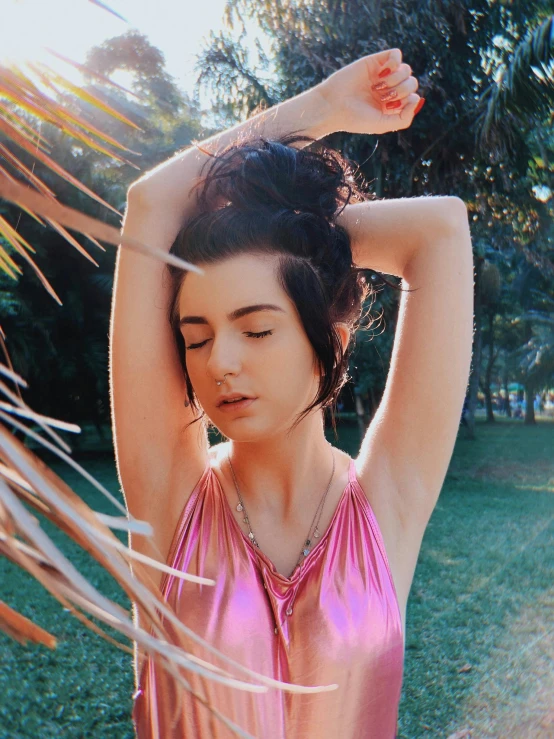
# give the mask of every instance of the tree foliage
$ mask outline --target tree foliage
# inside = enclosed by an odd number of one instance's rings
[[[0,212],[37,251],[37,259],[43,272],[61,298],[63,310],[51,299],[35,276],[26,272],[16,281],[6,278],[1,283],[3,312],[2,323],[14,369],[27,379],[29,387],[25,392],[26,403],[46,414],[76,421],[94,421],[100,430],[110,419],[108,364],[108,338],[115,250],[106,250],[77,234],[73,237],[90,259],[74,248],[61,259],[54,256],[68,251],[59,233],[22,213],[13,205],[0,203]],[[110,40],[89,52],[87,64],[89,81],[84,90],[122,111],[142,127],[136,131],[88,102],[86,96],[62,95],[64,109],[86,119],[133,151],[131,163],[109,159],[101,152],[80,145],[53,125],[42,124],[42,134],[50,143],[51,158],[65,168],[99,196],[123,212],[128,185],[137,177],[138,169],[148,169],[173,154],[176,148],[184,147],[202,132],[198,111],[186,96],[181,93],[164,69],[162,54],[138,33],[134,32]],[[23,152],[20,158],[65,204],[119,227],[118,219],[39,162],[35,161],[31,153]],[[120,68],[133,73],[134,81],[129,92],[114,89],[109,80]]]
[[[540,198],[536,187],[552,189],[552,142],[550,114],[554,100],[552,3],[538,0],[525,3],[494,0],[436,0],[383,3],[378,0],[287,0],[279,3],[263,0],[254,4],[244,0],[228,0],[226,10],[228,30],[212,37],[198,60],[199,84],[209,88],[222,112],[221,121],[244,118],[258,107],[281,101],[308,89],[356,58],[398,46],[421,84],[418,92],[427,99],[425,109],[408,130],[381,137],[334,134],[330,142],[358,164],[371,190],[379,197],[456,194],[468,205],[477,259],[492,251],[492,261],[511,260],[514,271],[507,284],[512,284],[521,260],[539,264],[554,275],[554,252],[552,244],[552,198]],[[378,391],[385,385],[383,377],[375,378],[376,352],[386,368],[391,347],[384,334],[360,343],[353,357],[352,374],[360,386]],[[246,22],[255,21],[268,40],[270,53],[250,61],[246,39]],[[375,305],[389,329],[394,320],[396,300],[384,300],[384,292]]]

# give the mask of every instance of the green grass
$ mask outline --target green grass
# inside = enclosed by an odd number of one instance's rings
[[[479,442],[470,441],[461,431],[440,498],[425,534],[408,605],[405,674],[401,705],[399,739],[418,737],[447,737],[463,729],[472,729],[471,737],[511,737],[518,739],[554,736],[554,726],[546,716],[554,710],[554,618],[554,559],[552,552],[554,525],[554,423],[542,422],[533,427],[501,419],[494,425],[478,424]]]
[[[445,737],[468,728],[474,737],[553,737],[554,726],[546,716],[554,711],[554,639],[546,633],[553,628],[554,564],[552,549],[554,526],[554,423],[541,421],[534,427],[502,419],[493,427],[478,423],[478,442],[469,441],[462,428],[438,505],[426,531],[408,605],[405,666],[398,739]],[[0,633],[0,739],[65,737],[73,739],[91,737],[122,739],[134,737],[130,718],[133,687],[132,657],[90,632],[24,572],[0,558],[1,598],[59,638],[56,651],[33,645],[23,646]],[[129,603],[106,573],[64,535],[44,520],[42,525],[82,573],[104,593],[128,609]],[[55,464],[48,462],[95,510],[114,512],[109,503],[67,466]],[[118,487],[112,457],[87,458],[83,465],[114,493]],[[341,425],[339,445],[355,456],[359,442],[355,424]]]

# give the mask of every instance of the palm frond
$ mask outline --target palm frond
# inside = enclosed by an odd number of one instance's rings
[[[138,168],[135,164],[123,156],[122,152],[137,154],[105,133],[60,102],[63,94],[69,94],[130,127],[140,130],[134,122],[92,93],[80,88],[47,66],[29,63],[26,71],[15,65],[0,65],[0,134],[4,140],[0,144],[0,156],[15,172],[39,192],[54,201],[56,195],[31,168],[27,167],[8,144],[12,144],[91,198],[118,215],[119,211],[51,158],[49,142],[41,135],[40,124],[44,122],[55,126],[64,133],[85,146],[117,161]],[[24,245],[22,239],[5,220],[0,225],[0,234],[23,256],[19,246]],[[59,299],[34,262],[27,259],[48,291],[55,299]],[[56,228],[70,244],[86,253],[64,229],[58,221]],[[3,252],[0,256],[0,269],[10,276],[14,277]],[[5,168],[0,166],[0,179],[13,183],[17,182]],[[19,205],[35,219],[38,215],[27,205]],[[33,119],[39,125],[33,128]]]
[[[476,121],[476,128],[480,146],[485,151],[491,147],[502,148],[502,141],[506,146],[506,138],[510,136],[510,130],[516,131],[522,122],[530,118],[541,119],[552,113],[554,105],[554,16],[550,16],[534,29],[530,30],[526,36],[516,47],[508,62],[498,70],[498,77],[483,93],[480,100],[481,112]]]
[[[50,219],[70,229],[115,246],[121,246],[133,249],[140,253],[159,259],[183,269],[194,271],[200,274],[204,274],[204,270],[197,266],[168,253],[133,239],[123,238],[119,230],[99,220],[86,215],[47,197],[22,185],[11,178],[2,177],[2,173],[0,168],[0,197],[19,206],[28,208],[46,220]]]
[[[134,652],[128,644],[114,639],[91,619],[99,621],[137,645],[138,653],[164,668],[181,688],[188,691],[234,733],[246,739],[254,739],[193,690],[185,674],[195,673],[214,681],[248,692],[266,692],[270,687],[294,693],[317,693],[336,689],[338,685],[306,686],[291,684],[256,673],[228,657],[183,624],[164,599],[149,573],[150,568],[186,580],[214,586],[215,581],[184,573],[167,565],[158,551],[158,559],[146,556],[124,545],[111,529],[152,537],[151,524],[133,518],[115,497],[72,459],[70,446],[54,431],[79,432],[79,427],[34,412],[22,399],[19,387],[28,385],[14,370],[2,339],[7,365],[0,363],[0,375],[16,384],[16,393],[0,379],[0,475],[0,554],[26,571],[87,627],[130,654]],[[135,125],[90,93],[81,91],[49,68],[35,66],[30,69],[41,84],[35,84],[29,75],[18,69],[0,67],[0,132],[4,138],[0,155],[31,187],[23,184],[9,171],[0,165],[0,198],[15,204],[43,224],[51,224],[83,257],[97,264],[68,230],[85,235],[97,248],[104,249],[100,242],[132,249],[183,269],[203,274],[203,270],[168,253],[125,237],[115,227],[59,203],[53,191],[10,150],[11,142],[85,194],[111,210],[118,211],[51,158],[50,145],[28,120],[47,121],[84,145],[123,163],[122,151],[130,151],[61,104],[56,98],[70,94],[130,125]],[[144,616],[144,629],[136,626],[130,613],[96,589],[58,549],[29,509],[34,510],[71,538],[109,573]],[[14,428],[69,464],[107,497],[121,515],[113,516],[93,511],[71,488],[9,431]],[[54,648],[57,639],[0,601],[0,629],[17,640],[32,640]],[[60,299],[30,256],[35,250],[5,217],[0,216],[0,237],[31,265],[47,290],[60,305]],[[0,269],[15,279],[22,271],[0,243]],[[196,657],[190,649],[197,643],[226,666],[226,670]],[[103,8],[110,9],[98,0],[90,0]],[[184,692],[177,691],[179,703]]]
[[[56,648],[57,640],[50,633],[35,624],[30,620],[11,608],[0,599],[0,629],[24,645],[30,640],[36,643],[40,643],[51,648]],[[0,541],[3,536],[0,532]]]
[[[137,643],[142,654],[148,654],[168,671],[186,690],[190,687],[178,669],[183,668],[231,687],[254,692],[264,692],[270,687],[297,693],[311,693],[332,690],[337,686],[299,686],[260,675],[229,658],[185,626],[162,598],[148,573],[147,565],[182,579],[213,586],[215,581],[185,573],[128,548],[111,532],[110,527],[149,536],[153,531],[148,523],[130,517],[121,503],[60,448],[21,423],[15,416],[28,417],[67,447],[50,426],[56,426],[71,432],[79,428],[35,413],[0,381],[0,389],[14,405],[3,403],[2,408],[9,408],[11,414],[0,409],[0,420],[23,431],[69,463],[97,486],[126,517],[114,517],[94,512],[47,466],[0,424],[0,553],[27,571],[67,608],[93,629],[94,624],[76,608],[89,614]],[[128,596],[147,614],[148,630],[136,627],[128,613],[93,587],[52,542],[23,502],[53,523],[93,557],[112,575]],[[55,645],[54,637],[46,633],[33,632],[29,624],[16,616],[14,611],[0,609],[0,626],[17,639],[35,638],[51,646]],[[238,678],[234,674],[195,657],[189,650],[191,643],[200,644],[254,683]],[[215,708],[208,706],[240,736],[250,736],[221,715]],[[126,651],[133,651],[126,645],[114,640],[98,626],[95,631]],[[23,384],[24,380],[1,364],[0,372]],[[171,623],[177,635],[177,644],[173,642],[164,622]]]
[[[105,10],[124,22],[127,22],[125,18],[120,14],[114,10],[105,3],[100,0],[88,0],[93,4]]]

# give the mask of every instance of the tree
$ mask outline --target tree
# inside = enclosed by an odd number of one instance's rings
[[[481,301],[483,305],[488,332],[487,336],[489,349],[483,382],[483,390],[485,397],[487,422],[491,423],[495,420],[493,411],[491,389],[492,374],[497,355],[497,350],[495,344],[494,320],[498,310],[501,290],[501,278],[499,268],[493,263],[485,261],[481,269],[480,281]]]
[[[553,74],[553,26],[550,3],[537,0],[525,4],[476,0],[468,2],[418,3],[413,0],[401,3],[363,2],[359,0],[286,0],[277,4],[264,0],[255,4],[242,0],[229,0],[226,8],[229,31],[211,36],[208,46],[198,59],[199,83],[209,88],[219,103],[222,122],[247,116],[257,107],[272,104],[304,91],[354,59],[391,47],[398,47],[420,81],[420,92],[427,100],[425,111],[407,130],[379,138],[335,133],[330,142],[357,163],[376,195],[390,197],[456,193],[468,203],[474,243],[489,243],[499,260],[517,250],[529,260],[539,259],[554,270],[551,248],[541,235],[541,224],[552,216],[550,207],[538,200],[533,188],[547,180],[544,152],[551,152],[548,117],[554,98]],[[469,427],[472,433],[481,367],[482,321],[486,316],[480,305],[483,256],[476,245],[475,264],[475,325],[472,370],[468,389]],[[256,21],[269,40],[270,56],[259,53],[257,66],[252,65],[244,40],[246,18]],[[392,324],[396,303],[376,306],[387,325]],[[374,348],[384,358],[390,350],[382,337],[375,337]],[[377,396],[381,389],[379,380],[372,386]],[[352,367],[358,362],[359,354],[352,354]]]
[[[30,574],[89,628],[128,652],[128,644],[120,643],[89,619],[87,612],[150,652],[153,658],[169,670],[184,689],[191,687],[178,673],[179,666],[197,666],[167,630],[160,616],[177,618],[152,586],[145,564],[160,565],[149,558],[137,563],[133,550],[123,545],[111,527],[150,536],[151,526],[130,516],[124,505],[65,453],[72,451],[53,428],[76,432],[80,427],[47,416],[42,412],[53,387],[49,384],[36,412],[22,398],[21,389],[28,385],[14,369],[6,345],[19,344],[19,361],[40,381],[40,370],[49,371],[43,355],[37,355],[37,346],[60,360],[59,336],[52,336],[65,325],[79,346],[64,357],[58,372],[69,386],[83,370],[83,357],[107,374],[106,356],[98,359],[90,333],[97,325],[94,301],[110,288],[107,274],[91,274],[95,291],[85,306],[77,285],[70,284],[64,297],[66,309],[62,317],[52,310],[52,297],[58,307],[62,302],[43,272],[68,283],[84,260],[93,261],[79,240],[65,229],[71,229],[106,254],[101,242],[136,250],[175,264],[170,256],[144,244],[122,238],[117,227],[81,212],[79,198],[70,190],[67,198],[77,209],[61,204],[45,181],[51,174],[36,164],[36,159],[99,202],[100,196],[73,176],[77,169],[83,180],[102,182],[106,169],[98,159],[86,156],[88,148],[108,154],[107,143],[122,151],[118,142],[70,111],[67,97],[62,107],[57,96],[45,94],[68,86],[90,102],[103,106],[97,98],[75,88],[56,73],[35,69],[44,89],[37,87],[29,76],[0,65],[1,143],[0,151],[9,168],[0,165],[0,261],[0,304],[3,309],[3,328],[10,324],[8,331],[0,330],[5,362],[0,367],[4,380],[0,383],[5,399],[1,409],[0,446],[4,473],[0,482],[0,553]],[[29,513],[28,506],[40,513],[94,557],[151,621],[142,628],[135,627],[131,615],[100,592],[78,572],[41,527],[39,519]],[[102,516],[88,507],[72,490],[9,430],[14,428],[24,437],[30,437],[67,461],[109,498],[123,516]],[[56,638],[0,600],[0,629],[23,644],[30,640],[55,648]],[[38,244],[39,258],[49,249],[70,244],[82,257],[72,262],[65,252],[42,271],[28,254],[36,251],[23,235],[23,230]],[[38,292],[17,263],[17,256],[30,262],[45,291]],[[72,164],[65,170],[45,150],[45,129],[61,158]],[[32,156],[31,168],[11,149],[14,143]],[[94,395],[100,390],[91,382],[81,383],[82,392]],[[186,270],[193,265],[176,260]],[[42,131],[37,131],[37,121],[44,123]],[[203,663],[209,677],[211,665]],[[32,187],[23,186],[22,179],[31,183]],[[236,728],[218,713],[228,726]],[[47,232],[47,222],[55,228]],[[14,383],[15,393],[6,383]],[[21,217],[21,209],[30,216]]]
[[[102,250],[93,245],[90,260],[73,248],[62,261],[48,258],[63,249],[63,238],[57,231],[42,226],[27,215],[19,215],[15,206],[5,205],[0,210],[10,222],[19,224],[19,233],[37,249],[42,270],[64,303],[63,312],[45,293],[39,280],[25,273],[11,286],[8,279],[4,288],[20,309],[2,317],[15,369],[26,377],[29,383],[25,400],[48,415],[58,415],[76,422],[93,421],[100,434],[110,419],[108,371],[108,339],[115,252]],[[192,137],[200,134],[199,113],[179,91],[163,68],[163,55],[140,34],[133,31],[90,50],[87,61],[89,80],[96,74],[97,84],[88,83],[84,91],[106,101],[143,126],[140,132],[87,101],[86,96],[63,95],[64,108],[81,119],[85,119],[132,151],[138,152],[142,170],[168,158],[175,148],[189,145]],[[124,210],[127,187],[137,175],[137,169],[124,161],[108,160],[103,152],[78,145],[52,124],[42,125],[43,136],[50,142],[52,158],[102,198],[114,204],[119,211]],[[119,220],[39,163],[34,162],[31,154],[23,152],[19,159],[68,205],[117,225]],[[134,83],[130,95],[118,90],[111,92],[109,78],[121,69],[134,73]],[[77,244],[88,251],[92,245],[89,240],[75,237]],[[101,85],[98,74],[105,78]]]

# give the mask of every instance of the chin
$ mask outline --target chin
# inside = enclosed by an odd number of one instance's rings
[[[248,442],[253,443],[266,441],[279,438],[287,433],[295,419],[294,415],[284,419],[282,418],[276,419],[269,423],[260,423],[260,419],[244,418],[234,423],[217,425],[218,430],[229,439],[238,442]]]
[[[262,422],[260,418],[256,418],[252,416],[243,416],[243,417],[226,421],[219,420],[217,423],[211,419],[220,434],[231,440],[238,442],[259,442],[274,436],[278,424],[275,422],[272,423]]]

